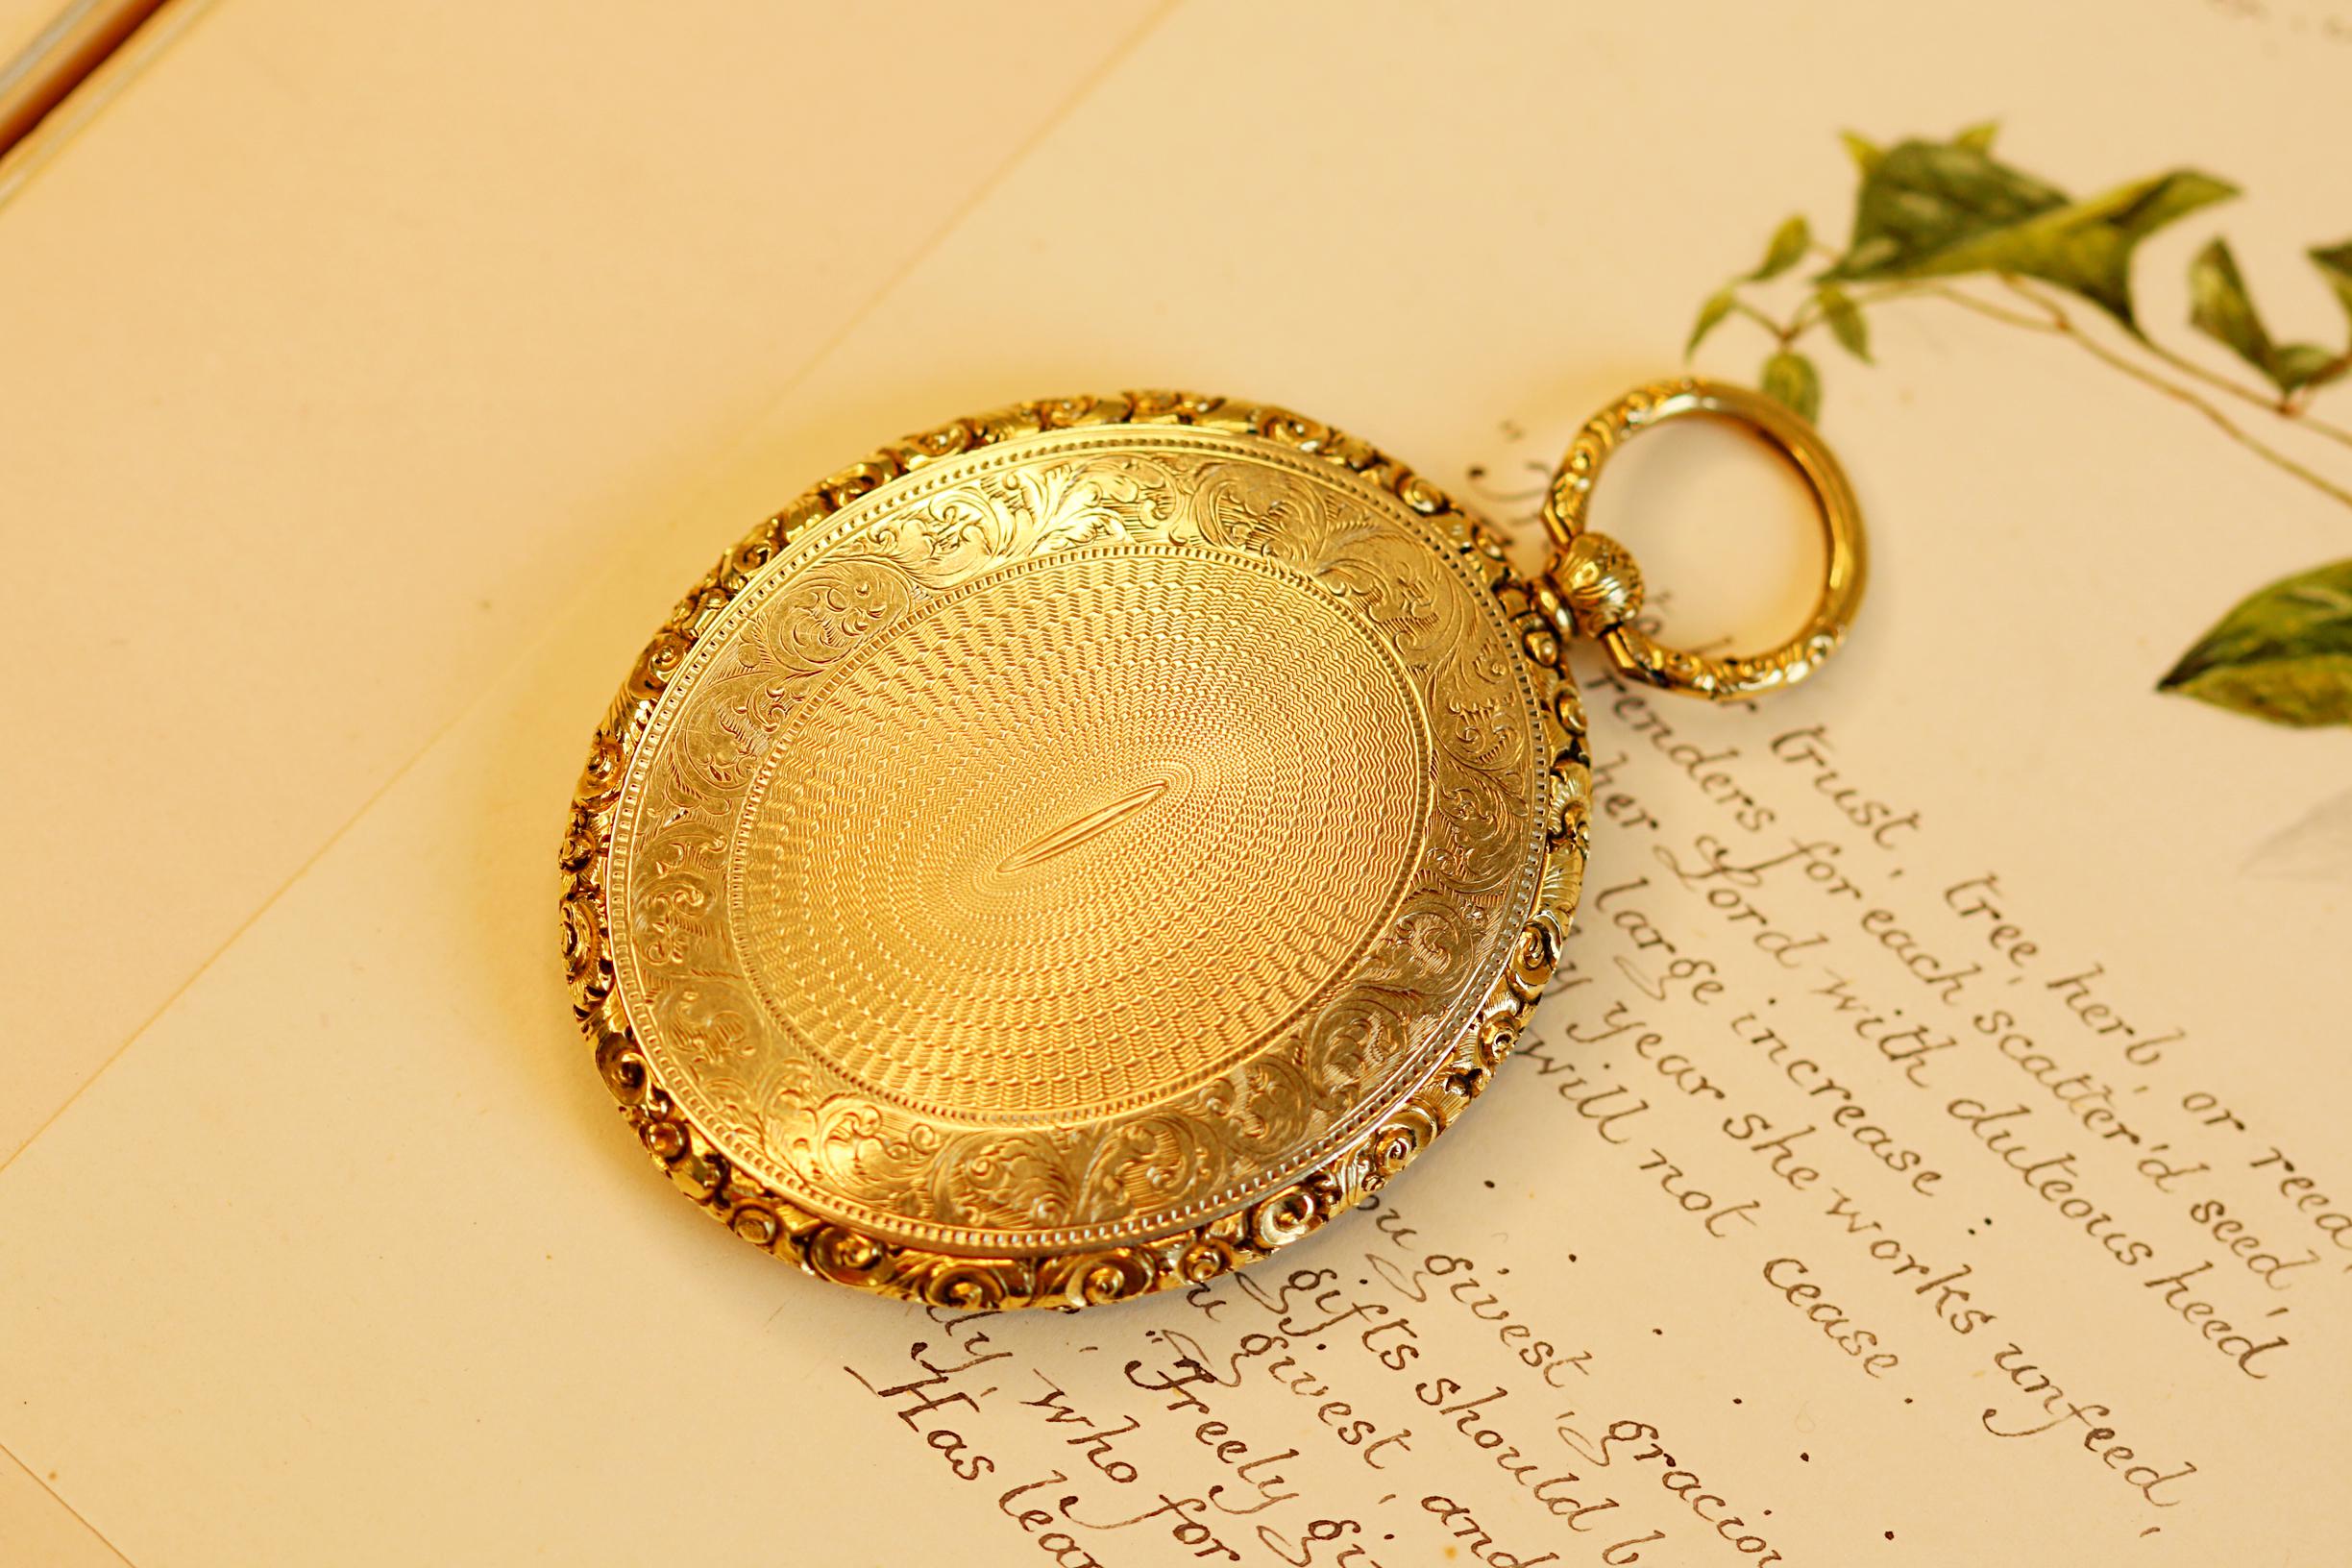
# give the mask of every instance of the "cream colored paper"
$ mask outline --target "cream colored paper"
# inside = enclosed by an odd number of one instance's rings
[[[1061,6],[1000,23],[918,4],[840,12],[713,3],[479,7],[181,0],[134,41],[177,35],[0,204],[0,453],[6,453],[8,554],[0,608],[19,644],[62,668],[18,694],[15,714],[41,742],[7,751],[6,798],[30,822],[13,872],[41,893],[0,915],[0,977],[20,1022],[0,1111],[0,1157],[18,1146],[259,907],[601,569],[614,546],[696,490],[709,462],[1149,17],[1144,4]]]
[[[2258,196],[2223,212],[2242,254],[2288,255],[2341,204],[2322,116],[2343,62],[2288,25],[2188,4],[2166,12],[1979,8],[1961,28],[1868,7],[1562,14],[1183,8],[1101,83],[711,467],[694,505],[608,538],[605,569],[0,1178],[0,1439],[136,1563],[747,1560],[1174,1563],[2332,1562],[2326,1505],[2346,1441],[2342,1263],[2303,1198],[2352,1194],[2335,1126],[2344,891],[2279,836],[2340,790],[2337,737],[2273,730],[2146,690],[2230,593],[2341,551],[2340,519],[2081,354],[1926,306],[1881,328],[1877,370],[1835,367],[1827,421],[1875,523],[1876,580],[1864,627],[1823,681],[1750,714],[1588,686],[1604,805],[1572,969],[1489,1098],[1382,1200],[1241,1281],[1099,1313],[959,1322],[826,1288],[777,1267],[690,1213],[628,1143],[571,1031],[552,956],[551,847],[588,724],[673,592],[775,499],[888,431],[1027,392],[1159,380],[1282,398],[1399,450],[1445,482],[1509,492],[1595,403],[1670,363],[1696,304],[1793,208],[1832,210],[1851,186],[1833,130],[1944,131],[2000,111],[2020,162],[2128,175],[2193,160],[2245,180]],[[1612,516],[1694,625],[1733,605],[1720,547],[1755,514],[1760,551],[1789,532],[1779,492],[1738,443],[1662,435],[1629,453]],[[2003,1127],[2097,1202],[2089,1229],[1988,1146]],[[2193,222],[2146,248],[2145,307],[2178,319],[2170,277],[2211,226]],[[2266,1284],[2212,1229],[2226,1216],[2305,1264]],[[2113,1092],[2069,1106],[1999,1046],[2085,1074]],[[2165,1300],[2185,1270],[2179,1292],[2247,1332],[2227,1355]],[[2279,271],[2276,286],[2316,331],[2325,296]],[[2194,113],[2146,82],[2210,83]],[[2227,572],[2178,565],[2223,534]],[[2000,915],[1961,913],[1989,874]]]

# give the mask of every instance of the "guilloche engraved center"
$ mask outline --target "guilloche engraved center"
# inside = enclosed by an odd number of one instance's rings
[[[878,633],[796,705],[744,804],[728,852],[735,940],[766,1008],[812,1054],[869,1094],[949,1120],[979,1123],[1092,1120],[1187,1090],[1244,1061],[1316,1004],[1389,926],[1419,851],[1431,772],[1426,726],[1409,679],[1367,625],[1330,592],[1289,569],[1196,547],[1131,546],[1075,550],[984,574]]]
[[[1026,845],[995,869],[1000,877],[1044,864],[1109,831],[1159,801],[1175,786],[1168,780],[1154,780],[1100,808]]]

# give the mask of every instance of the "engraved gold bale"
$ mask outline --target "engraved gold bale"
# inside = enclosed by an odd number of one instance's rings
[[[745,1237],[830,1279],[921,1299],[977,1305],[1084,1304],[1213,1276],[1293,1239],[1383,1184],[1481,1090],[1551,970],[1583,863],[1582,723],[1537,590],[1512,574],[1493,537],[1433,488],[1363,444],[1283,411],[1179,394],[1021,405],[911,439],[816,489],[728,557],[654,640],[596,742],[567,846],[567,940],[576,1004],[625,1115],[679,1184]]]

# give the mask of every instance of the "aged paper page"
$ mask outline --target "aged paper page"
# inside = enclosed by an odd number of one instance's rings
[[[1876,584],[1855,642],[1820,682],[1751,709],[1705,710],[1585,674],[1600,784],[1584,910],[1538,1029],[1475,1113],[1374,1203],[1249,1275],[1101,1312],[975,1317],[872,1301],[790,1273],[699,1219],[646,1167],[584,1061],[553,960],[551,845],[589,726],[646,631],[744,521],[887,431],[1027,393],[1151,380],[1280,398],[1379,441],[1513,520],[1584,412],[1678,354],[1697,305],[1799,209],[1838,244],[1855,176],[1835,133],[1941,135],[1999,113],[2004,154],[2091,189],[2193,163],[2257,192],[2145,247],[2142,311],[2168,327],[2187,313],[2178,276],[2217,222],[2298,337],[2340,331],[2328,291],[2289,264],[2341,210],[2340,92],[2352,48],[2225,10],[1981,8],[1957,31],[1869,7],[1477,16],[1194,6],[1164,22],[723,455],[691,508],[605,541],[610,565],[0,1178],[0,1440],[136,1563],[735,1560],[1143,1564],[2328,1563],[2341,1557],[2326,1505],[2347,1439],[2340,981],[2346,886],[2326,849],[2341,746],[2149,689],[2239,594],[2343,551],[2337,506],[2070,340],[1932,301],[1873,318],[1873,366],[1822,355],[1825,420],[1874,517]],[[1678,633],[1752,632],[1804,571],[1789,497],[1742,443],[1671,431],[1628,452],[1607,529],[1637,542]],[[1727,324],[1701,362],[1747,379],[1764,349]],[[2207,83],[2193,115],[2145,81]]]
[[[23,1028],[0,1101],[0,1159],[16,1148],[443,724],[486,668],[502,668],[604,563],[611,545],[697,487],[709,452],[738,433],[1150,16],[1144,4],[1052,6],[987,25],[919,5],[834,12],[717,4],[336,6],[231,0],[168,9],[135,42],[146,64],[0,202],[0,446],[9,478],[7,621],[27,648],[76,649],[18,707],[45,741],[0,763],[11,808],[48,826],[19,848],[18,874],[45,893],[10,908],[0,969]],[[1028,87],[965,105],[952,136],[869,95],[851,74],[795,62],[856,60],[887,34],[897,90],[924,102],[983,72],[1018,73]],[[854,210],[854,245],[809,246],[810,226]],[[103,592],[112,629],[100,641],[79,635]],[[177,757],[165,789],[141,757]],[[104,573],[135,546],[138,569]]]

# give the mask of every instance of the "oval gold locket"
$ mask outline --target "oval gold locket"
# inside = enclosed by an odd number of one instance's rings
[[[577,1015],[628,1123],[676,1185],[739,1236],[832,1282],[957,1307],[1085,1306],[1213,1278],[1294,1241],[1384,1185],[1484,1090],[1551,977],[1579,893],[1587,839],[1585,719],[1563,652],[1569,637],[1594,636],[1631,676],[1709,697],[1745,697],[1803,677],[1836,647],[1863,590],[1863,539],[1850,489],[1809,426],[1755,393],[1687,380],[1631,392],[1579,432],[1544,506],[1556,558],[1533,576],[1514,569],[1490,526],[1365,442],[1278,407],[1165,391],[1025,404],[915,435],[824,479],[746,538],[687,596],[643,653],[595,737],[563,849],[565,954]],[[1692,412],[1724,415],[1760,431],[1809,481],[1830,544],[1815,615],[1793,640],[1756,659],[1711,659],[1664,648],[1632,625],[1641,581],[1623,548],[1582,527],[1591,487],[1612,448],[1645,426]]]

